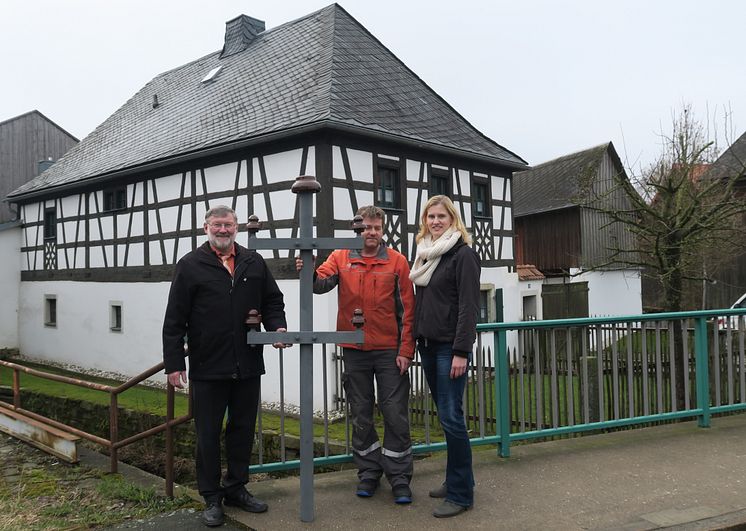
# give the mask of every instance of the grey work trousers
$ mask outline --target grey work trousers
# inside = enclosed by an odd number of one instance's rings
[[[344,387],[349,405],[352,427],[353,460],[358,468],[359,480],[369,479],[378,480],[384,473],[392,487],[401,484],[408,485],[412,477],[413,467],[408,411],[408,403],[410,384],[408,372],[401,375],[396,363],[397,351],[393,350],[363,351],[344,347]],[[379,407],[384,419],[384,439],[381,445],[373,420],[375,399],[374,378],[376,385]]]

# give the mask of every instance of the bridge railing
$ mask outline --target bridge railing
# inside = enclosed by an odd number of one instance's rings
[[[165,472],[165,490],[168,497],[173,497],[174,489],[174,442],[173,427],[188,421],[192,418],[192,403],[190,394],[188,414],[175,418],[175,388],[167,383],[166,402],[166,417],[163,423],[125,438],[119,438],[119,395],[129,389],[164,370],[164,364],[160,363],[125,382],[115,386],[98,383],[47,372],[0,359],[0,367],[4,367],[12,371],[12,403],[0,402],[0,410],[6,409],[92,442],[107,450],[110,456],[110,471],[116,474],[118,467],[118,450],[133,443],[165,431],[166,441]],[[48,417],[22,407],[21,386],[21,378],[22,374],[107,393],[109,397],[109,439],[101,437]]]
[[[509,456],[511,442],[560,436],[628,426],[638,426],[687,418],[697,418],[700,426],[709,426],[711,415],[746,409],[746,309],[729,309],[613,317],[480,324],[464,397],[464,414],[472,445],[498,445],[500,455]],[[337,385],[335,399],[323,409],[324,430],[314,462],[317,467],[351,461],[349,419],[343,414],[345,441],[331,441],[329,434],[330,416],[345,413],[346,401],[341,383],[342,361],[340,353],[331,346],[323,350],[325,368],[330,363],[334,370],[323,373],[323,386]],[[411,381],[410,412],[415,454],[446,449],[436,411],[417,357],[410,372]],[[258,473],[298,468],[299,462],[284,451],[286,434],[281,430],[282,449],[279,459],[268,463],[264,458],[251,468]],[[281,416],[285,415],[285,405],[280,404]]]

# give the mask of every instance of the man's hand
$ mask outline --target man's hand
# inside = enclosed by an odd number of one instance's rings
[[[186,371],[175,371],[167,375],[168,384],[169,383],[174,387],[179,389],[184,388],[184,386],[187,382],[187,375]]]
[[[452,366],[451,365],[450,378],[453,379],[458,378],[466,373],[468,363],[468,359],[457,355],[453,355]]]
[[[400,371],[400,375],[403,375],[408,369],[411,363],[411,359],[404,356],[398,355],[396,358],[396,364]]]
[[[287,348],[293,346],[291,345],[293,344],[289,343],[275,342],[272,346],[279,349],[280,348]],[[286,328],[279,328],[275,331],[278,332],[287,332]]]
[[[296,266],[296,272],[300,272],[302,268],[304,263],[303,259],[298,256],[295,260]],[[315,265],[315,257],[314,255],[312,264],[313,262]]]

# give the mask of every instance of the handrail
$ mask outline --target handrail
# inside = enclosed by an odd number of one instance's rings
[[[8,409],[57,428],[71,434],[91,441],[110,451],[110,472],[116,474],[118,466],[118,450],[127,445],[164,431],[166,432],[165,490],[167,496],[174,497],[173,459],[174,451],[173,428],[192,419],[192,393],[190,388],[187,414],[174,419],[175,390],[171,384],[167,382],[167,410],[165,422],[122,440],[118,436],[119,415],[117,401],[118,395],[163,370],[164,366],[163,361],[116,387],[50,373],[3,360],[0,360],[0,365],[13,370],[13,404],[0,403],[0,408]],[[20,397],[20,380],[19,376],[21,372],[46,379],[108,393],[110,397],[110,439],[100,437],[22,408]]]
[[[732,309],[702,310],[682,312],[666,312],[635,315],[613,316],[586,318],[576,318],[498,323],[485,323],[477,324],[477,331],[517,330],[522,329],[572,327],[601,324],[622,323],[631,321],[642,322],[669,320],[677,320],[695,318],[704,318],[736,315],[746,315],[746,309],[742,308]]]

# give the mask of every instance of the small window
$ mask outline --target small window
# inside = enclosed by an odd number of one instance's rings
[[[110,331],[115,332],[122,332],[122,302],[110,302]]]
[[[127,201],[126,198],[126,186],[112,189],[105,190],[103,194],[103,209],[106,213],[108,211],[125,209]]]
[[[56,295],[44,295],[44,322],[45,326],[50,327],[57,327],[57,304]]]
[[[431,169],[430,184],[430,192],[431,196],[436,195],[441,195],[450,196],[449,183],[449,175],[448,171],[436,169]]]
[[[526,296],[523,296],[523,321],[532,321],[537,320],[537,299],[536,295],[530,295]]]
[[[56,209],[52,207],[53,208],[46,208],[44,211],[44,239],[52,239],[56,238]]]
[[[490,304],[492,289],[481,289],[480,292],[479,306],[479,310],[478,323],[486,323],[491,322],[490,320],[493,312],[491,312]]]
[[[379,163],[378,170],[378,174],[379,180],[377,188],[377,203],[379,207],[398,208],[399,204],[399,169],[397,163],[391,164],[383,164]]]
[[[475,216],[486,217],[488,216],[488,204],[487,185],[483,183],[475,183],[472,184],[473,200],[473,211]]]

